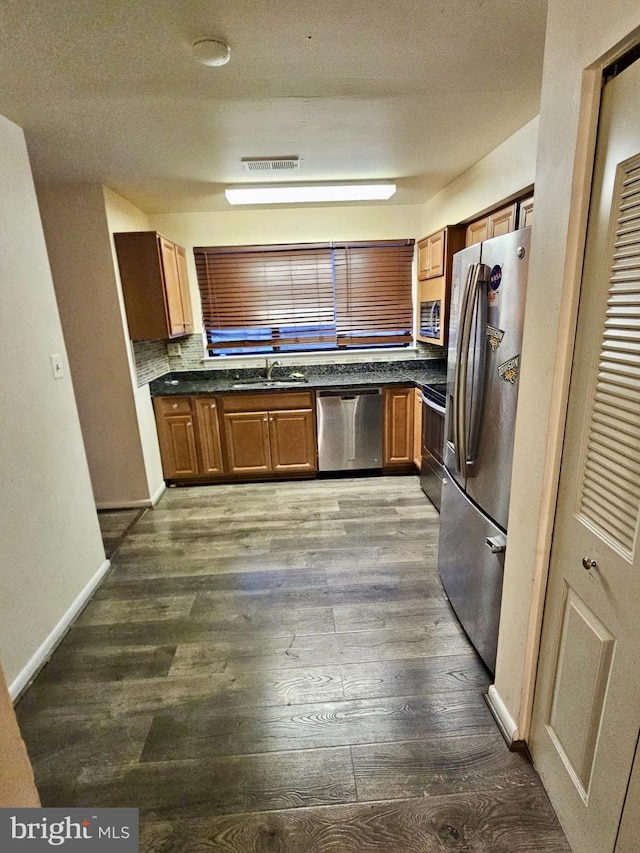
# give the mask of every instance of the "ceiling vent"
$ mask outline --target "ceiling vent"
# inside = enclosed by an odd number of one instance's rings
[[[243,170],[249,172],[271,173],[276,172],[291,172],[299,169],[300,163],[300,158],[296,156],[291,157],[274,157],[252,158],[243,158],[241,161]]]

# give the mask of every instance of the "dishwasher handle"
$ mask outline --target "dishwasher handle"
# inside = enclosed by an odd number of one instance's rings
[[[337,389],[318,391],[317,394],[318,397],[340,397],[341,399],[350,400],[366,395],[379,395],[383,392],[381,388],[366,389],[340,388],[342,389]]]

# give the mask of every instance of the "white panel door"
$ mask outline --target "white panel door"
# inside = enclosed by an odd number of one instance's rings
[[[640,553],[637,522],[640,514],[640,108],[640,61],[604,86],[566,431],[530,747],[532,756],[575,853],[611,853],[614,849],[640,726]]]

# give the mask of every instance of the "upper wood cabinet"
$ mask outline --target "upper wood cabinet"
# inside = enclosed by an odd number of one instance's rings
[[[534,198],[532,195],[531,197],[524,199],[519,202],[518,223],[518,229],[532,225],[533,221],[533,216]]]
[[[418,278],[422,280],[437,277],[444,275],[446,238],[446,228],[418,241]]]
[[[449,226],[418,241],[418,276],[419,280],[418,299],[417,336],[419,340],[439,345],[446,345],[447,340],[449,309],[453,256],[465,246],[465,226]],[[437,311],[438,323],[434,323],[434,311]],[[439,331],[434,331],[434,325],[438,327]]]
[[[511,232],[511,231],[516,230],[518,203],[513,203],[490,213],[484,217],[469,224],[467,228],[465,245],[470,246],[490,238]]]
[[[175,338],[190,334],[193,330],[193,323],[188,281],[185,250],[155,232],[121,232],[114,235],[129,331],[132,340],[158,340]]]

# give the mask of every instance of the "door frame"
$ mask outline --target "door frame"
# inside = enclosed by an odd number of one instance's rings
[[[529,742],[546,594],[556,511],[575,340],[595,157],[603,75],[604,70],[640,44],[640,30],[635,29],[583,70],[579,108],[578,128],[572,178],[571,205],[567,230],[565,259],[555,354],[555,366],[551,387],[546,453],[543,462],[543,481],[545,485],[541,498],[537,526],[536,554],[532,581],[520,709],[514,741]]]

